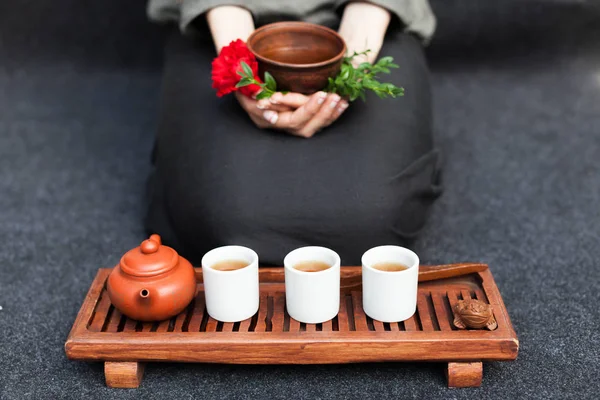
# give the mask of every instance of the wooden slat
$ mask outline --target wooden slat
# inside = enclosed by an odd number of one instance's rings
[[[366,319],[366,315],[363,310],[362,305],[362,296],[361,292],[355,291],[352,292],[353,308],[353,313],[354,317],[355,327],[357,331],[368,331],[368,328]]]
[[[211,317],[209,317],[205,328],[204,332],[216,332],[218,321]]]
[[[309,332],[316,332],[316,324],[306,324],[306,331]]]
[[[162,321],[161,321],[158,327],[157,328],[156,332],[168,332],[168,329],[170,325],[170,319]]]
[[[96,307],[94,316],[92,321],[89,327],[89,330],[100,332],[104,324],[110,305],[110,300],[106,291],[107,290],[103,290],[99,301]]]
[[[143,322],[142,325],[142,332],[151,332],[152,328],[154,324],[153,322]]]
[[[458,296],[456,292],[452,290],[448,290],[446,295],[447,295],[451,307],[454,311],[454,308],[458,301]]]
[[[458,297],[458,293],[453,290],[449,290],[447,293],[447,295],[451,309],[452,309],[452,321],[454,321],[454,309],[459,300]]]
[[[434,306],[434,308],[439,326],[441,331],[447,331],[452,330],[449,321],[453,316],[449,316],[446,308],[444,304],[444,300],[441,293],[436,291],[431,293],[432,299]]]
[[[299,332],[300,330],[300,322],[296,320],[290,316],[290,327],[289,331],[292,332]]]
[[[233,330],[234,323],[232,322],[226,322],[228,323],[223,323],[222,332],[232,332]]]
[[[267,293],[260,293],[260,299],[258,315],[256,326],[254,330],[256,332],[266,332],[266,325],[267,309],[268,305],[267,301],[268,301],[267,297],[268,297]]]
[[[283,332],[284,325],[285,307],[285,293],[279,292],[275,292],[270,294],[273,298],[273,308],[274,306],[272,321],[272,332]]]
[[[347,305],[346,301],[346,297],[345,294],[342,294],[340,300],[340,310],[338,316],[338,327],[339,331],[343,332],[347,332],[350,331],[349,325]]]
[[[434,330],[433,325],[431,318],[430,311],[427,299],[427,294],[420,292],[417,298],[417,306],[421,323],[422,329],[427,332]]]
[[[483,290],[479,287],[475,289],[475,298],[486,303],[489,303],[488,300],[483,292]]]
[[[373,318],[373,324],[375,331],[382,332],[386,331],[385,330],[383,323],[381,321],[375,320]],[[390,325],[392,325],[391,323]]]
[[[463,300],[466,300],[471,298],[471,294],[469,290],[463,290],[465,289],[461,290],[461,293]]]
[[[187,330],[189,332],[199,332],[204,314],[205,310],[205,303],[204,296],[201,294],[195,298],[195,300],[191,318],[190,319]]]
[[[252,317],[249,318],[240,322],[239,332],[248,332],[252,321]]]
[[[477,299],[486,303],[489,304],[489,302],[485,295],[483,291],[479,286],[475,290],[475,295]],[[498,321],[499,317],[497,313],[496,307],[492,306],[492,313],[496,322]]]
[[[333,331],[333,318],[332,320],[326,321],[323,323],[322,324],[322,331],[326,332],[330,332]]]
[[[137,321],[130,318],[127,318],[123,330],[123,332],[135,332],[136,327],[137,325]]]
[[[182,332],[183,325],[187,316],[188,310],[189,312],[189,307],[181,313],[176,317],[173,332]],[[193,305],[192,308],[193,310]]]
[[[108,323],[105,331],[108,332],[117,332],[119,324],[121,320],[122,315],[120,311],[117,309],[113,307],[112,313],[110,319]]]
[[[396,322],[394,323],[390,323],[390,329],[392,332],[396,332],[400,331],[399,324],[400,323]]]
[[[408,319],[404,321],[404,326],[406,331],[417,331],[418,329],[418,325],[416,320],[417,316],[417,314],[415,313]]]

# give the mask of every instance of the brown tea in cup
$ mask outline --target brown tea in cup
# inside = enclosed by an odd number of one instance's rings
[[[381,262],[373,265],[372,264],[372,268],[378,270],[386,272],[396,272],[403,271],[409,268],[405,265],[397,262]]]
[[[249,265],[249,263],[245,261],[241,260],[225,260],[218,262],[211,266],[212,269],[220,271],[233,271],[238,270],[244,268]]]
[[[294,265],[294,269],[305,272],[318,272],[326,270],[332,266],[322,261],[303,261]]]

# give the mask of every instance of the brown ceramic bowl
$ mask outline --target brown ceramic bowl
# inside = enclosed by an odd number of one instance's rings
[[[324,26],[302,22],[278,22],[261,27],[252,33],[247,42],[248,49],[257,57],[259,68],[259,75],[262,80],[265,71],[271,72],[277,83],[279,91],[284,90],[308,94],[324,89],[327,85],[329,77],[334,77],[339,73],[346,50],[345,42],[335,31]]]

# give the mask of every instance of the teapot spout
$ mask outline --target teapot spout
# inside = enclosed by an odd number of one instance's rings
[[[140,292],[140,297],[143,299],[148,299],[150,293],[149,290],[144,288]]]

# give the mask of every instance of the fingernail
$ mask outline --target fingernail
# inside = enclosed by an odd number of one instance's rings
[[[331,108],[335,108],[340,100],[340,96],[339,96],[335,94],[332,97],[332,102],[331,100],[330,106]]]
[[[257,106],[257,108],[262,110],[266,108],[264,105],[259,102],[258,102],[256,106]]]
[[[343,101],[339,106],[338,108],[338,112],[341,113],[347,109],[349,105],[347,102]]]
[[[324,92],[319,92],[317,96],[318,97],[317,102],[319,105],[323,104],[326,98],[327,98],[327,94]]]
[[[268,110],[263,113],[263,118],[272,124],[274,124],[277,122],[278,118],[278,113],[274,111],[270,110]]]

